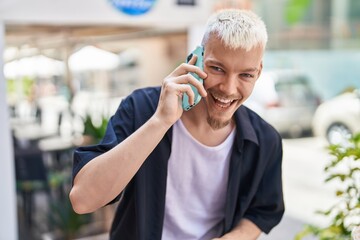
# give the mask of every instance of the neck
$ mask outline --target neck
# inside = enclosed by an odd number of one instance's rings
[[[183,113],[181,119],[184,125],[191,135],[200,142],[205,145],[210,146],[214,146],[218,145],[224,141],[229,135],[235,126],[234,120],[224,127],[219,129],[214,129],[208,124],[207,119],[208,114],[205,109],[202,102],[200,102],[199,105],[189,111]]]

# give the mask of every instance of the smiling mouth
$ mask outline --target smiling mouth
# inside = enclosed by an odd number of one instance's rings
[[[229,108],[232,104],[238,100],[239,99],[231,99],[220,97],[214,96],[212,93],[211,95],[214,101],[215,105],[223,109]]]

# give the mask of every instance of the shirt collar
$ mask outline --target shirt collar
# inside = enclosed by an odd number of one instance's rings
[[[241,149],[243,144],[243,140],[248,140],[253,142],[258,145],[259,145],[258,137],[257,136],[246,107],[242,106],[235,112],[236,132],[236,136],[238,148]]]
[[[236,143],[238,147],[239,150],[241,151],[243,144],[244,140],[248,140],[253,142],[258,145],[259,145],[258,137],[257,136],[255,131],[253,127],[246,107],[242,106],[240,106],[240,108],[235,112],[234,117],[235,115],[236,129]],[[167,133],[168,134],[166,134],[170,143],[171,143],[172,139],[172,131],[173,127],[171,127]]]

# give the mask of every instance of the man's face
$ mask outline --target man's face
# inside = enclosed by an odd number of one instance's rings
[[[208,75],[207,79],[204,82],[204,86],[208,93],[207,97],[203,101],[206,107],[208,115],[208,122],[213,129],[219,129],[228,125],[229,124],[234,113],[249,96],[254,88],[254,85],[261,72],[262,64],[263,49],[260,47],[254,48],[249,51],[242,49],[230,49],[223,46],[220,40],[214,37],[211,37],[205,47],[204,60],[204,70]]]

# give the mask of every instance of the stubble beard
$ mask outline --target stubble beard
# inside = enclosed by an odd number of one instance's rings
[[[214,117],[210,116],[209,110],[207,113],[207,122],[212,129],[214,130],[218,130],[223,128],[227,126],[231,123],[232,119],[233,118],[227,119],[229,120],[222,121]],[[210,90],[209,92],[207,89],[208,94],[212,94]],[[206,98],[205,100],[204,98],[205,102],[207,102]],[[219,96],[220,96],[220,94],[216,94]],[[206,104],[206,108],[208,107]]]
[[[209,116],[207,117],[207,121],[210,126],[213,130],[218,130],[223,128],[229,125],[231,121],[231,119],[230,119],[226,121],[220,121]]]

